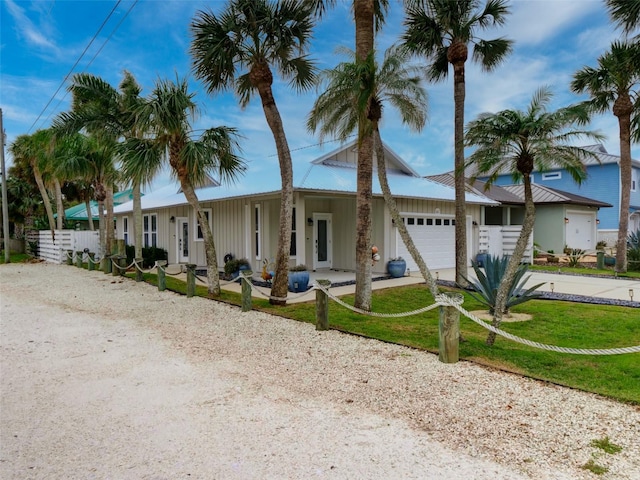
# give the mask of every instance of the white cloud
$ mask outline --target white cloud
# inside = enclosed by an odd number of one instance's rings
[[[21,37],[25,39],[28,44],[49,50],[57,51],[57,46],[44,35],[42,34],[43,28],[35,25],[28,17],[25,12],[25,10],[12,0],[5,0],[6,7],[16,24],[17,28],[17,34]]]

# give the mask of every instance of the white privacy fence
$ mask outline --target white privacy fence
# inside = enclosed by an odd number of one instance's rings
[[[55,230],[53,236],[51,230],[43,230],[39,232],[38,247],[38,257],[46,261],[56,263],[64,263],[66,260],[66,250],[79,251],[83,251],[85,248],[92,252],[95,252],[97,259],[102,256],[100,245],[99,231]]]
[[[488,226],[484,225],[479,227],[479,252],[488,254],[494,256],[511,255],[513,252],[522,228],[521,226]],[[533,263],[533,239],[530,235],[523,258],[523,262]]]

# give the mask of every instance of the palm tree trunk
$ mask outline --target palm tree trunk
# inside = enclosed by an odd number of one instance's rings
[[[434,298],[438,295],[438,287],[425,262],[415,245],[399,213],[396,203],[389,186],[386,173],[386,164],[384,156],[384,150],[377,124],[374,128],[375,142],[375,146],[377,162],[378,177],[387,207],[404,243],[418,267],[430,290]]]
[[[631,154],[630,131],[630,115],[627,114],[618,116],[620,139],[620,189],[621,187],[618,234],[616,245],[616,257],[615,272],[626,272],[627,268],[627,243],[629,219],[630,192],[631,190]]]
[[[466,188],[464,164],[464,126],[465,86],[465,67],[464,62],[457,62],[453,64],[454,72],[454,174],[455,196],[455,241],[456,263],[456,283],[462,286],[466,286],[467,266],[467,239],[465,194]]]
[[[506,306],[507,298],[509,287],[512,283],[525,251],[535,223],[535,207],[531,187],[531,179],[529,174],[525,174],[523,177],[525,200],[525,214],[521,231],[515,246],[514,251],[508,262],[506,270],[496,294],[496,300],[495,304],[493,326],[499,329]],[[496,336],[495,332],[489,332],[486,343],[489,347],[494,344]]]
[[[65,217],[64,206],[62,197],[61,186],[60,181],[56,178],[54,179],[55,197],[56,201],[57,221],[57,229],[60,230],[64,229]]]
[[[263,69],[260,73],[263,75],[257,85],[266,119],[274,137],[279,161],[281,180],[281,199],[277,248],[275,269],[271,292],[270,304],[285,305],[288,289],[288,273],[291,243],[293,200],[293,170],[291,156],[283,126],[282,120],[273,95],[271,86],[272,80],[271,73]],[[280,298],[285,300],[278,300],[272,297]]]
[[[142,258],[142,246],[143,242],[142,221],[141,192],[140,182],[134,182],[133,187],[133,236],[135,248],[135,258]]]
[[[371,280],[371,271],[372,193],[373,161],[374,140],[372,134],[363,135],[366,125],[359,125],[359,135],[357,169],[356,226],[356,280],[354,306],[363,310],[370,310],[372,293]],[[357,60],[365,60],[374,47],[374,0],[354,0],[355,40]],[[360,122],[367,122],[365,118]]]
[[[52,234],[52,238],[54,237],[54,233],[56,226],[55,222],[52,208],[48,192],[44,184],[44,181],[40,170],[35,162],[32,162],[32,167],[34,175],[35,180],[43,200],[43,205],[44,205],[48,220],[50,229]]]
[[[92,214],[90,201],[89,199],[85,199],[85,206],[87,214],[89,230],[91,231],[95,231],[95,228]]]
[[[207,266],[208,293],[209,297],[219,296],[221,292],[220,288],[216,248],[211,228],[208,220],[202,209],[192,184],[184,177],[180,179],[182,190],[188,202],[195,212],[201,228],[203,236]]]

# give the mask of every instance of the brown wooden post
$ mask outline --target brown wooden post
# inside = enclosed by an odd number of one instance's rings
[[[67,262],[66,260],[67,265],[73,265],[73,250],[67,250]]]
[[[127,257],[125,256],[122,255],[118,256],[118,264],[120,268],[118,270],[118,274],[121,276],[125,276],[126,272],[127,261]]]
[[[252,292],[250,281],[252,275],[252,271],[242,271],[240,272],[242,291],[242,300],[241,298],[242,311],[245,312],[252,310],[252,299],[251,290]]]
[[[323,291],[319,289],[316,289],[316,330],[324,331],[329,329],[328,316],[329,311],[328,300],[328,295]],[[324,279],[320,279],[315,282],[326,289],[330,288],[331,283],[330,280]]]
[[[120,274],[119,267],[118,269],[119,263],[119,255],[115,254],[110,257],[110,259],[112,263],[112,276],[119,276]]]
[[[103,270],[105,274],[111,274],[113,269],[111,259],[111,255],[105,255],[102,260],[103,264]]]
[[[195,272],[196,264],[186,264],[187,274],[187,297],[193,297],[195,293]]]
[[[455,307],[451,306],[440,306],[439,331],[439,361],[443,363],[457,363],[459,359],[460,313]],[[445,295],[456,304],[461,305],[463,301],[463,295],[458,293],[445,293]]]
[[[140,282],[144,280],[144,275],[142,271],[143,265],[143,259],[141,258],[136,258],[135,261],[136,274],[135,278],[136,282]]]
[[[93,271],[95,267],[95,252],[88,252],[88,263],[87,267],[89,271]]]
[[[166,288],[166,280],[165,271],[164,269],[166,265],[166,262],[158,262],[157,266],[157,270],[158,290],[163,292]]]
[[[76,266],[79,268],[83,268],[83,251],[76,251]]]
[[[127,257],[126,256],[126,249],[125,240],[123,239],[117,239],[117,249],[118,255]]]

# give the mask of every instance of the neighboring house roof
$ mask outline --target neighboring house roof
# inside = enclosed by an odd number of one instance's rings
[[[533,199],[535,204],[548,204],[559,203],[597,207],[612,207],[612,204],[585,197],[571,193],[536,184],[532,184],[532,189]],[[516,195],[524,200],[524,185],[519,184],[517,185],[511,185],[503,186],[502,188]]]
[[[610,203],[603,202],[552,188],[536,184],[531,184],[534,204],[547,204],[558,203],[589,206],[600,207],[612,207]],[[505,186],[489,185],[488,188],[486,182],[476,180],[472,185],[467,178],[467,189],[485,195],[490,198],[503,204],[509,204],[520,205],[524,204],[524,187],[522,184]],[[430,176],[426,177],[449,186],[454,186],[454,178],[452,172]]]
[[[65,217],[67,220],[88,221],[87,212],[85,203],[80,203],[65,210]],[[129,202],[132,198],[132,190],[128,189],[120,192],[114,193],[114,206]],[[98,203],[94,200],[90,201],[91,214],[94,220],[98,221],[99,217]]]
[[[315,160],[305,169],[296,169],[294,164],[293,190],[351,194],[357,193],[357,164],[338,157],[341,152],[353,159],[355,140]],[[389,186],[394,195],[405,198],[413,198],[455,201],[455,193],[453,189],[422,177],[410,167],[385,145],[385,156]],[[226,184],[198,189],[197,194],[200,202],[260,195],[277,194],[281,191],[280,176],[275,180],[265,174],[264,170],[259,167],[247,171],[235,184]],[[142,200],[142,208],[146,210],[187,204],[186,199],[174,183],[147,195]],[[482,194],[469,192],[466,196],[467,203],[486,205],[498,205],[495,201]],[[130,202],[114,208],[115,213],[122,213],[132,211],[132,204]],[[373,194],[381,197],[382,193],[374,168]]]

